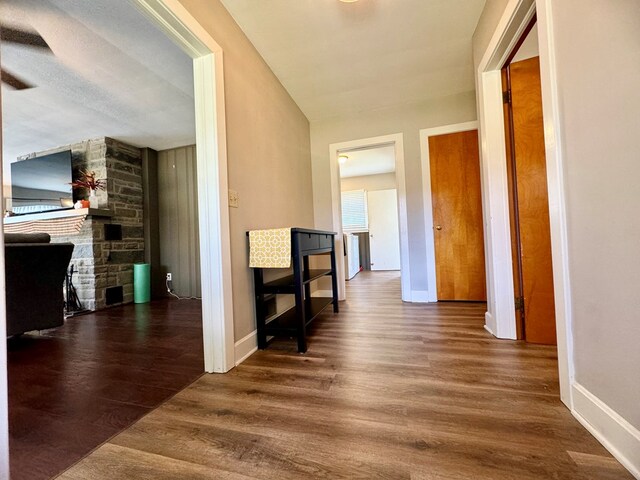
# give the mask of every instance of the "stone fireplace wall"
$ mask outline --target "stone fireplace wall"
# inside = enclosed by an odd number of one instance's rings
[[[133,302],[133,263],[144,262],[143,197],[142,176],[142,150],[106,136],[21,157],[25,159],[71,149],[75,179],[80,170],[94,171],[98,179],[106,179],[106,190],[98,192],[99,209],[108,211],[111,216],[92,215],[87,217],[80,231],[77,235],[52,237],[52,242],[72,242],[75,246],[71,262],[78,272],[74,277],[74,283],[80,300],[84,307],[91,310],[107,307],[106,290],[112,287],[123,287],[123,303]],[[121,225],[123,240],[105,241],[105,224]],[[78,189],[74,194],[74,201],[80,198],[88,198],[88,193]]]

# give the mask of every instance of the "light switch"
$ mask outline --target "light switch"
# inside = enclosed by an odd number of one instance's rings
[[[229,189],[229,207],[236,208],[240,207],[239,206],[239,196],[237,191]]]

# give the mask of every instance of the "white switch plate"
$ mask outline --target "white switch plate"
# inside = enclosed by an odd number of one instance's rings
[[[239,196],[237,191],[229,189],[229,207],[236,208],[240,207],[239,206]]]

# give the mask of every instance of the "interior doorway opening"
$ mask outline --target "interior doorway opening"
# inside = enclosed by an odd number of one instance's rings
[[[535,15],[502,68],[502,88],[503,92],[507,162],[507,178],[509,193],[509,212],[517,337],[528,342],[552,345],[557,344],[549,209],[540,69],[540,61],[538,47],[537,20]]]
[[[372,270],[400,270],[402,301],[411,301],[409,250],[404,162],[403,134],[386,135],[330,145],[333,229],[339,234],[336,249],[338,258],[342,258],[351,250],[350,260],[354,260],[353,250],[356,244],[364,249],[363,258],[360,264],[339,261],[337,270],[338,276],[338,292],[340,301],[346,298],[345,286],[349,271],[368,267]],[[346,231],[343,224],[342,190],[359,193],[351,193],[351,197],[359,197],[358,204],[362,206],[359,216],[361,223],[355,227],[348,225]],[[373,208],[372,214],[375,218],[369,226],[368,204]],[[350,234],[346,239],[351,244],[345,244],[344,232]]]
[[[345,261],[346,281],[352,280],[360,271],[401,271],[400,254],[400,239],[397,191],[395,168],[395,146],[391,144],[386,145],[338,151],[340,174],[342,221],[345,250]]]
[[[574,379],[573,350],[571,329],[572,311],[569,295],[570,291],[567,228],[563,174],[562,134],[553,30],[549,2],[528,0],[509,3],[478,63],[476,73],[481,141],[481,159],[486,241],[488,301],[484,327],[498,338],[518,339],[518,332],[515,311],[509,207],[509,197],[502,83],[502,69],[535,16],[537,16],[543,115],[551,246],[560,393],[561,399],[569,408],[573,407],[571,386]]]

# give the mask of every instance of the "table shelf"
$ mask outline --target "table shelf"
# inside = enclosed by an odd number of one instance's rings
[[[306,330],[310,323],[329,305],[333,305],[333,312],[338,313],[337,279],[335,243],[335,232],[330,232],[306,229],[291,228],[291,241],[293,274],[282,277],[268,282],[264,282],[264,273],[262,268],[254,268],[254,275],[258,345],[261,350],[268,346],[267,337],[289,336],[297,338],[298,352],[303,353],[307,351]],[[295,296],[295,305],[290,309],[278,315],[267,318],[266,301],[275,294],[291,294]],[[332,297],[311,297],[311,283],[329,275],[332,281]],[[331,259],[331,268],[317,269],[309,269],[309,256],[329,254]]]
[[[263,284],[263,290],[265,293],[286,294],[295,294],[296,280],[294,275],[289,275]],[[332,271],[331,269],[314,269],[312,270],[304,271],[303,276],[302,283],[307,284],[322,277],[331,275]]]

